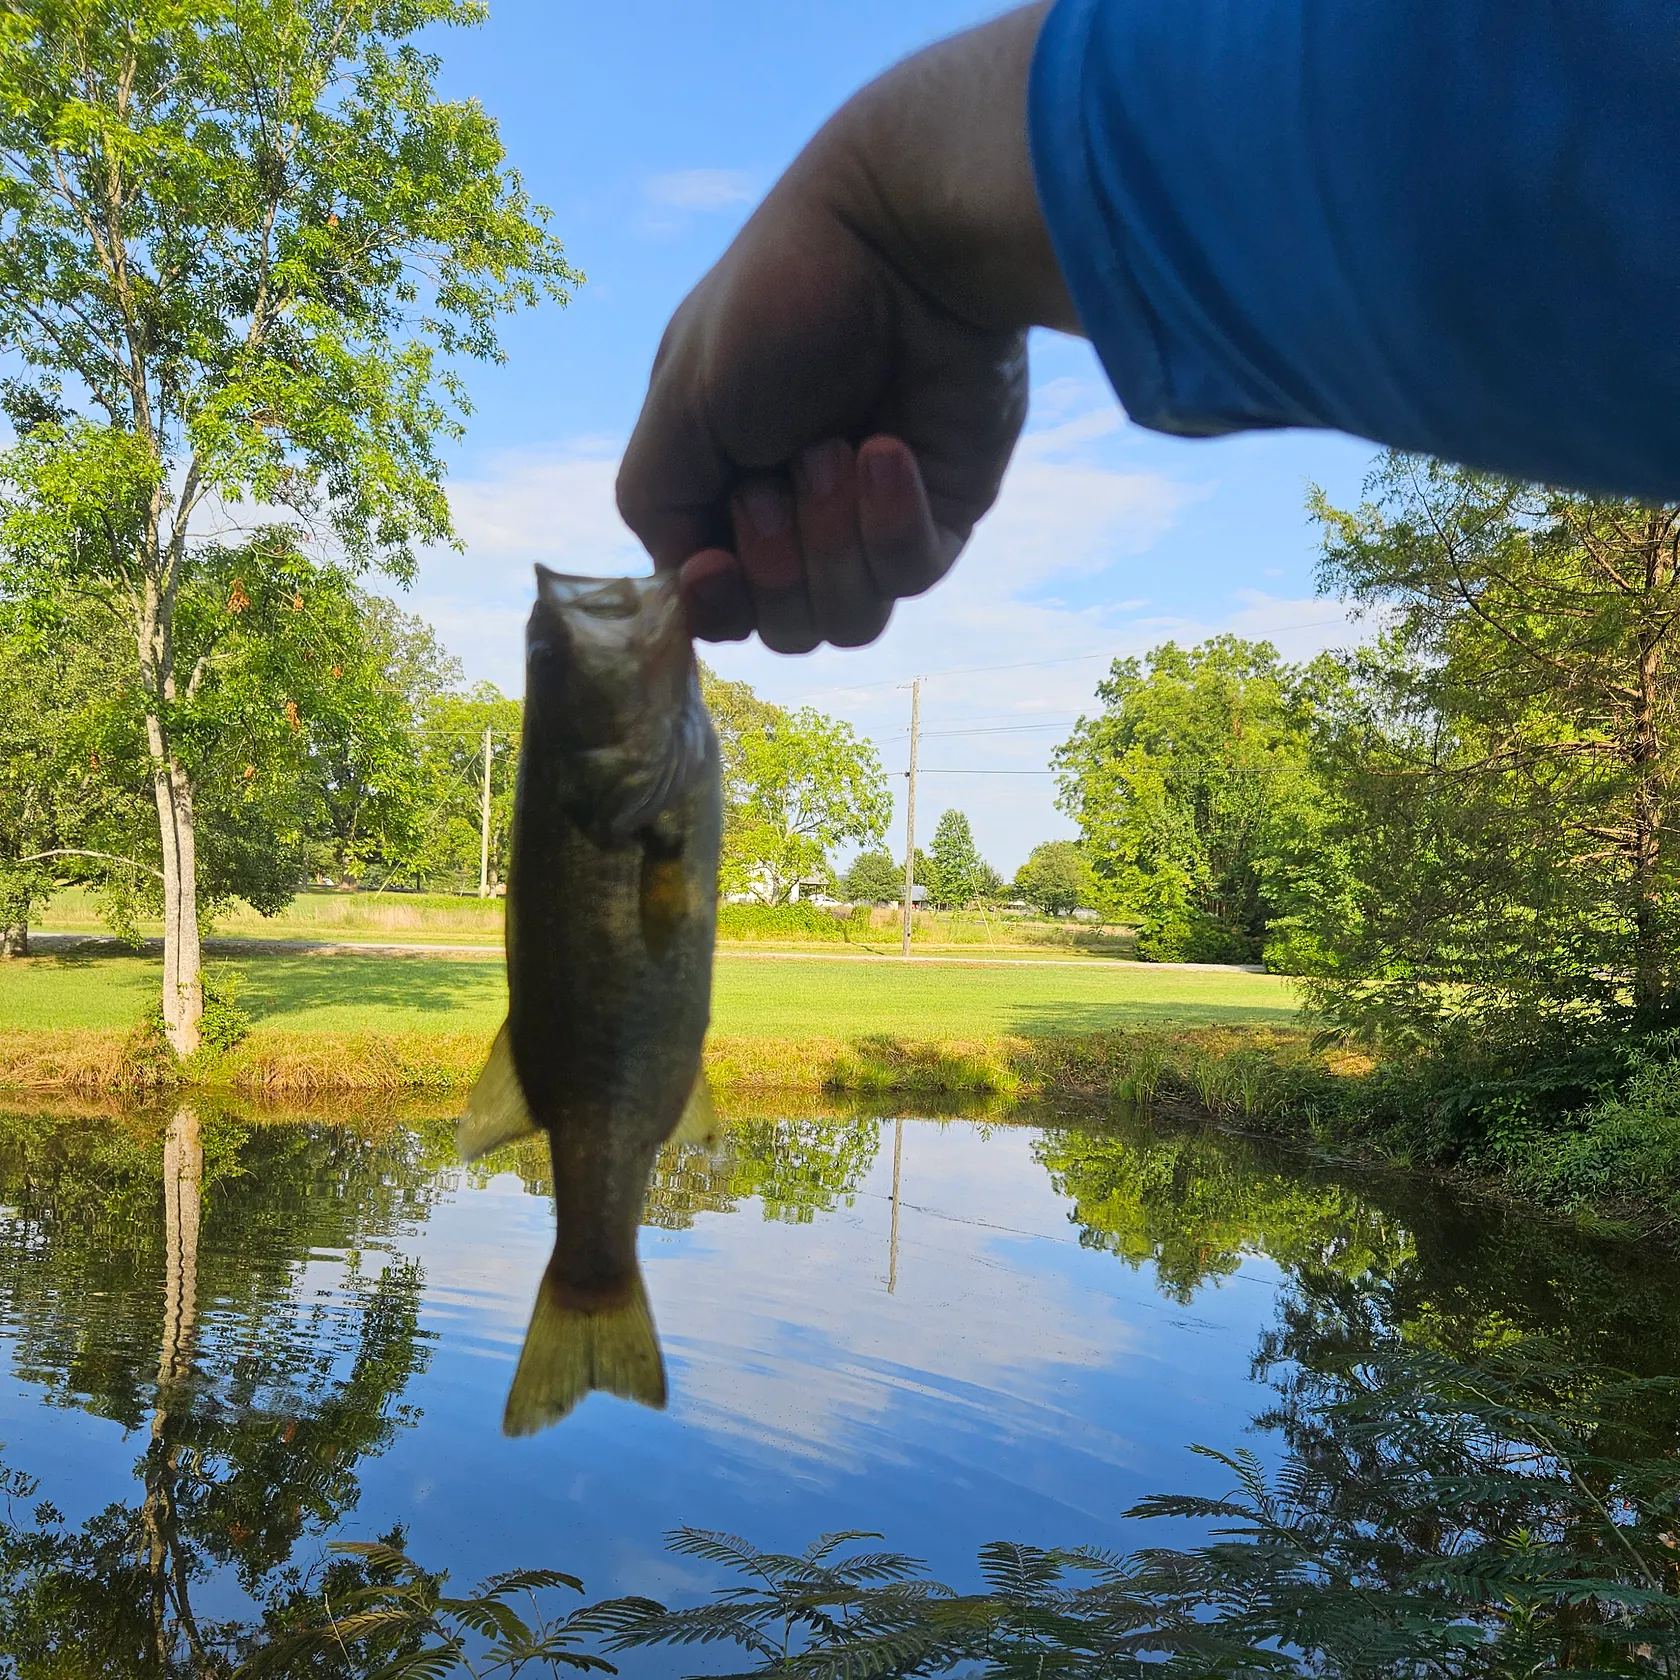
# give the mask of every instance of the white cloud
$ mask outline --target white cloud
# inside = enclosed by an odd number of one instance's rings
[[[1021,443],[999,498],[951,576],[926,598],[901,604],[886,634],[871,648],[780,659],[753,643],[708,649],[706,657],[725,675],[749,679],[769,700],[813,704],[842,716],[877,742],[888,772],[902,772],[906,757],[909,678],[929,674],[923,697],[924,842],[941,810],[954,803],[969,813],[983,850],[1001,869],[1013,870],[1037,841],[1074,832],[1054,807],[1048,753],[1091,702],[1095,684],[1113,656],[1140,653],[1170,638],[1189,644],[1221,632],[1269,638],[1290,658],[1349,640],[1348,615],[1331,601],[1254,589],[1220,592],[1188,612],[1180,579],[1162,580],[1154,554],[1208,492],[1182,478],[1140,469],[1128,456],[1131,437],[1110,398],[1078,380],[1058,380],[1035,394],[1035,423]],[[595,438],[499,455],[449,489],[463,554],[429,554],[408,606],[430,618],[473,677],[486,676],[513,694],[522,686],[522,624],[532,593],[531,564],[602,576],[647,571],[647,558],[618,517],[613,497],[619,440]],[[1152,591],[1177,599],[1176,612],[1152,603]],[[1003,730],[994,734],[957,734],[967,728]]]
[[[753,178],[743,171],[713,168],[693,168],[654,175],[644,183],[644,194],[651,204],[667,209],[701,212],[722,209],[750,201],[755,195]]]

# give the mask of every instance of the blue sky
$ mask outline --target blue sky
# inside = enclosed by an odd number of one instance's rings
[[[406,604],[430,618],[469,671],[517,693],[532,561],[585,573],[642,570],[646,562],[612,510],[611,484],[665,320],[798,148],[850,90],[915,47],[990,14],[952,0],[853,0],[844,7],[745,0],[630,0],[590,8],[494,0],[488,26],[438,35],[448,93],[476,97],[500,120],[509,155],[588,279],[569,308],[534,311],[508,329],[506,366],[469,370],[476,415],[452,463],[451,496],[465,553],[428,557]],[[948,805],[968,811],[987,857],[1010,872],[1036,841],[1073,831],[1055,809],[1046,756],[1089,699],[1109,657],[1224,630],[1267,636],[1295,656],[1349,639],[1341,609],[1313,594],[1314,534],[1301,509],[1309,480],[1344,502],[1354,497],[1374,452],[1347,438],[1296,432],[1199,443],[1162,438],[1127,424],[1085,344],[1045,333],[1034,344],[1033,417],[1000,502],[951,576],[925,599],[902,606],[885,638],[868,650],[778,659],[753,643],[710,651],[714,666],[779,702],[813,704],[847,718],[876,742],[890,773],[905,768],[909,678],[924,673],[921,837]]]

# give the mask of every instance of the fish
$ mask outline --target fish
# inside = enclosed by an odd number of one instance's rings
[[[606,1391],[659,1409],[668,1396],[664,1362],[636,1251],[641,1211],[659,1150],[674,1134],[697,1142],[716,1135],[716,1120],[701,1066],[710,1008],[722,802],[719,742],[702,699],[696,657],[673,575],[604,579],[569,576],[537,566],[537,596],[526,635],[526,693],[506,899],[508,1014],[457,1126],[458,1151],[466,1162],[539,1132],[547,1135],[558,1229],[502,1418],[505,1434],[530,1435],[565,1416],[591,1391]]]

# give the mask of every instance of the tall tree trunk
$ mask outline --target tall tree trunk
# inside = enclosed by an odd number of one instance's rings
[[[202,957],[196,886],[196,849],[193,793],[189,777],[172,752],[163,709],[176,698],[173,658],[172,593],[149,580],[138,629],[143,686],[148,698],[146,726],[160,836],[164,899],[164,965],[162,1011],[167,1036],[177,1055],[190,1055],[199,1048],[203,1000],[201,966]]]
[[[1637,662],[1638,701],[1635,709],[1632,756],[1636,778],[1633,802],[1631,848],[1634,879],[1634,1017],[1636,1026],[1651,1031],[1663,1025],[1670,1005],[1669,960],[1666,918],[1663,914],[1660,841],[1664,814],[1662,783],[1661,689],[1666,676],[1663,656],[1665,624],[1659,614],[1648,620],[1642,629]],[[1647,532],[1645,562],[1645,602],[1648,606],[1665,584],[1666,516],[1653,512]]]
[[[185,1056],[199,1049],[203,1007],[201,942],[196,889],[196,850],[192,788],[180,764],[166,751],[161,721],[149,717],[146,724],[152,741],[154,793],[160,828],[164,885],[164,967],[162,1008],[166,1032],[177,1054]]]
[[[20,921],[0,926],[0,959],[25,957],[29,954],[28,935],[28,922]]]

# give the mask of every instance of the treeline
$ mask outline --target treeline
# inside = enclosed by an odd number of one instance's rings
[[[912,881],[926,891],[925,904],[941,910],[990,909],[1018,902],[1047,916],[1062,917],[1081,909],[1099,911],[1106,902],[1079,842],[1065,840],[1040,843],[1008,882],[979,854],[967,814],[953,808],[942,813],[929,849],[915,848]],[[835,883],[839,893],[851,902],[884,904],[903,900],[904,863],[881,848],[861,851]]]
[[[1313,498],[1322,538],[1321,588],[1363,607],[1373,634],[1363,646],[1293,665],[1267,644],[1225,638],[1116,663],[1099,690],[1100,706],[1057,752],[1063,806],[1081,825],[1083,851],[1102,890],[1139,919],[1139,953],[1156,957],[1253,958],[1302,977],[1322,1028],[1373,1046],[1389,1070],[1412,1069],[1383,1098],[1415,1155],[1493,1157],[1610,1115],[1628,1136],[1674,1109],[1668,1068],[1680,1022],[1674,631],[1680,607],[1680,511],[1560,492],[1398,455],[1383,464],[1351,511]],[[1616,1106],[1622,1090],[1640,1093],[1641,1116]],[[1616,1168],[1617,1190],[1639,1188]]]
[[[212,910],[238,896],[263,911],[279,908],[307,881],[475,891],[479,886],[486,732],[490,741],[489,880],[499,881],[505,871],[521,707],[490,684],[464,685],[461,668],[424,621],[293,555],[277,573],[233,566],[193,606],[204,629],[203,674],[171,718],[181,774],[194,792],[194,864],[201,903]],[[20,944],[42,899],[70,880],[93,886],[119,928],[162,910],[161,839],[143,709],[127,668],[125,628],[100,603],[0,601],[0,921],[12,946]]]

